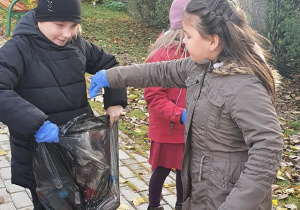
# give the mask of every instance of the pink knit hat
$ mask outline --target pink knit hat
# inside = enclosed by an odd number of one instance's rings
[[[170,25],[172,30],[179,29],[183,28],[182,20],[183,18],[183,14],[186,4],[190,1],[188,0],[174,0],[170,8],[169,17],[170,21]]]

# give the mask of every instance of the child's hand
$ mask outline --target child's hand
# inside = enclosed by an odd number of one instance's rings
[[[123,112],[123,110],[124,110],[122,106],[118,105],[116,106],[111,106],[107,108],[106,112],[110,117],[110,128],[112,128],[113,124],[118,121]]]
[[[105,70],[100,70],[93,76],[92,77],[91,84],[89,89],[89,93],[90,97],[91,98],[95,97],[99,90],[104,87],[110,87],[110,86],[107,80]]]
[[[57,125],[52,123],[51,122],[47,120],[40,128],[35,134],[36,142],[39,143],[58,143],[59,141],[59,129]]]

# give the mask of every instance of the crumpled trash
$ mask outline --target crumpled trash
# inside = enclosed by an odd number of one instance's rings
[[[33,169],[37,185],[36,190],[39,198],[44,207],[49,210],[105,210],[116,209],[120,204],[119,180],[118,157],[118,130],[116,122],[111,130],[109,127],[109,119],[108,115],[96,117],[88,114],[84,114],[71,120],[65,125],[60,127],[59,144],[40,143],[35,145]]]

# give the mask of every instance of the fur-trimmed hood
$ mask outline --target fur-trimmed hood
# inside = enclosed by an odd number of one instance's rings
[[[212,67],[212,72],[217,76],[227,76],[239,74],[243,74],[254,75],[254,73],[247,65],[242,62],[235,61],[235,62],[224,63],[224,62],[219,63],[215,63]],[[274,79],[275,87],[277,89],[281,83],[281,77],[277,70],[269,65],[268,65],[272,75]]]
[[[212,66],[212,70],[214,74],[219,75],[226,76],[240,74],[247,74],[252,75],[254,74],[252,70],[244,64],[241,62],[232,62],[226,63],[220,62],[222,63],[216,63]]]

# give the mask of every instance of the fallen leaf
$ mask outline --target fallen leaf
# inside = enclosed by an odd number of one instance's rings
[[[273,205],[277,206],[278,204],[278,200],[273,199],[272,201]]]
[[[281,176],[277,176],[276,178],[281,180],[285,180],[285,178]]]
[[[284,192],[288,194],[294,194],[295,192],[293,188],[289,189],[286,189]]]
[[[130,209],[128,205],[122,204],[116,209],[119,210],[129,210]]]
[[[295,151],[299,151],[300,149],[299,147],[294,146],[290,146],[291,149]]]
[[[6,154],[8,153],[4,150],[0,150],[0,156],[8,155]]]
[[[119,183],[121,183],[122,184],[127,182],[127,180],[120,177],[119,179]]]
[[[146,103],[146,101],[144,100],[137,100],[139,101],[136,103],[141,104],[145,105]]]
[[[280,194],[282,195],[278,195],[277,198],[278,200],[282,200],[287,198],[288,197],[290,196],[287,194]]]
[[[141,197],[137,198],[134,198],[133,200],[133,204],[136,206],[138,206],[142,204],[147,202],[145,198]]]
[[[272,185],[272,190],[276,190],[277,189],[281,187],[278,185]]]
[[[290,210],[297,210],[297,206],[294,204],[285,204],[284,207],[288,208]]]
[[[280,171],[283,172],[285,172],[288,168],[288,167],[287,163],[283,163],[282,161]]]
[[[275,195],[282,194],[284,192],[282,190],[278,189],[279,190],[275,190],[274,193]]]
[[[133,99],[137,98],[137,95],[135,95],[131,94],[127,96],[129,99]]]
[[[0,134],[7,134],[7,131],[3,130],[2,131],[1,129]]]
[[[165,183],[162,185],[166,188],[173,187],[175,185],[172,183]]]
[[[282,176],[283,174],[280,170],[277,172],[277,176]]]
[[[299,194],[300,196],[300,186],[299,186],[294,189],[295,193],[295,194]]]
[[[291,172],[287,171],[286,170],[285,174],[289,179],[293,179],[292,178]]]
[[[126,149],[130,150],[136,148],[133,146],[125,146]]]
[[[138,173],[140,175],[148,175],[149,174],[148,171],[144,170],[139,170]]]

